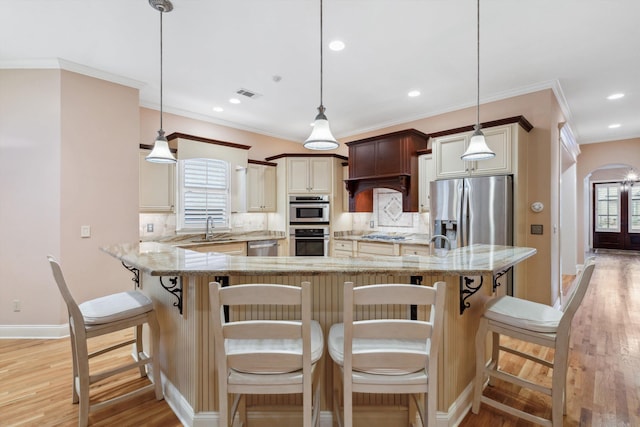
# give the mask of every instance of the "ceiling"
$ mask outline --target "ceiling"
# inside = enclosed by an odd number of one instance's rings
[[[320,101],[320,47],[319,0],[173,0],[174,10],[164,16],[164,111],[301,142],[308,136]],[[324,0],[324,104],[334,135],[338,138],[476,105],[476,0]],[[481,103],[552,87],[560,99],[576,139],[579,144],[640,137],[640,51],[638,44],[640,37],[640,0],[482,0],[480,24]],[[140,105],[159,109],[159,13],[143,0],[0,0],[0,67],[38,67],[59,57],[68,66],[140,87]],[[325,45],[336,38],[344,41],[347,47],[341,52],[330,51]],[[235,93],[242,88],[259,94],[252,99]],[[626,97],[612,102],[605,97],[621,91]],[[420,90],[421,97],[408,98],[409,90]],[[233,96],[242,101],[238,105],[227,102]],[[223,108],[224,112],[213,112],[215,105]],[[617,130],[607,127],[619,122]]]

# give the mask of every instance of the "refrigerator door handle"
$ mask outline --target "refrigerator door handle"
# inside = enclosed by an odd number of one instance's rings
[[[460,230],[460,240],[461,246],[467,246],[469,243],[469,223],[468,225],[469,211],[468,213],[469,205],[468,199],[469,195],[469,185],[466,179],[462,181],[461,190],[462,193],[459,198],[460,202],[460,219],[458,222],[458,226]]]

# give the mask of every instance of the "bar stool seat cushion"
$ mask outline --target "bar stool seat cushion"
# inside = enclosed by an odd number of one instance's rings
[[[491,303],[489,303],[484,315],[487,319],[500,322],[510,326],[531,331],[546,333],[555,333],[563,314],[563,312],[552,307],[542,304],[509,296],[502,296],[497,298]]]
[[[225,344],[227,356],[259,353],[264,355],[285,353],[296,354],[302,354],[302,339],[226,339]],[[311,363],[314,364],[321,358],[324,350],[324,344],[322,328],[318,321],[312,320],[310,325],[311,333]],[[297,371],[302,369],[302,362],[296,365],[283,366],[276,373],[272,369],[253,366],[251,370],[233,367],[235,371],[250,373],[276,374],[287,373]]]
[[[425,341],[404,339],[365,339],[359,338],[353,340],[352,348],[354,353],[366,351],[379,352],[395,352],[400,353],[404,351],[414,353],[423,353],[426,359],[429,354],[429,348],[430,344],[429,340]],[[344,323],[339,323],[331,326],[328,341],[328,350],[333,360],[340,366],[344,366]],[[417,366],[402,366],[395,369],[363,369],[357,366],[353,365],[353,371],[382,375],[404,375],[424,371],[425,364]]]
[[[127,291],[93,299],[80,304],[78,304],[86,325],[96,325],[109,323],[143,314],[153,310],[153,302],[146,296],[138,291]]]

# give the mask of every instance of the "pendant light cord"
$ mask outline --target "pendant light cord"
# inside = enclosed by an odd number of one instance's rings
[[[323,107],[323,2],[324,1],[320,0],[320,106]]]
[[[480,0],[477,0],[477,105],[477,119],[476,124],[478,129],[480,129],[479,111],[480,99]]]
[[[163,132],[163,15],[163,11],[161,10],[159,11],[160,15],[160,131]]]

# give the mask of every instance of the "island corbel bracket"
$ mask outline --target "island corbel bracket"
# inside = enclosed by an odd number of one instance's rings
[[[483,276],[480,276],[480,281],[478,285],[474,287],[473,283],[477,280],[472,277],[461,276],[459,281],[460,293],[460,314],[462,314],[466,309],[470,307],[470,303],[465,301],[477,292],[482,287],[483,281]]]
[[[139,269],[136,268],[131,266],[126,265],[124,262],[121,262],[124,267],[128,270],[133,273],[134,277],[131,279],[135,284],[137,289],[140,287],[139,274]]]
[[[170,277],[169,280],[171,282],[171,286],[168,286],[163,283],[163,278],[161,275],[159,278],[161,286],[166,290],[177,298],[177,302],[173,302],[173,306],[178,308],[180,315],[184,314],[183,313],[183,298],[182,277]]]
[[[498,281],[498,279],[504,275],[509,272],[509,270],[513,267],[510,267],[506,269],[499,272],[494,276],[493,281],[493,290],[492,288],[493,293],[495,293],[498,286],[502,286],[501,285]]]

